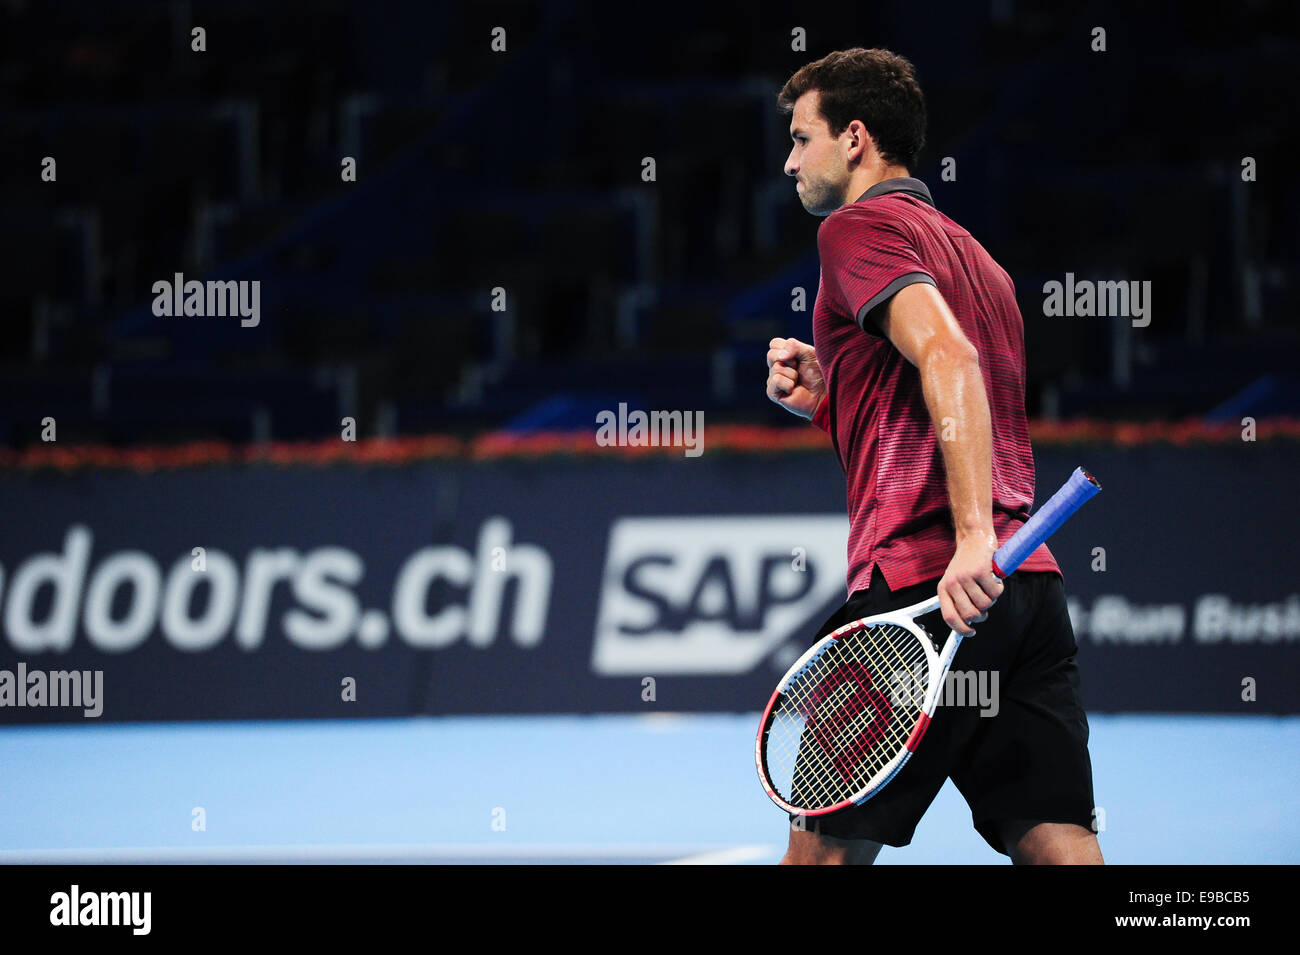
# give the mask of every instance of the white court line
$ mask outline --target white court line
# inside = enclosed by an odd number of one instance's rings
[[[625,859],[673,861],[682,864],[757,848],[747,847],[732,849],[695,845],[629,844],[625,845],[495,844],[369,845],[289,845],[189,847],[128,847],[0,850],[0,865],[216,864],[314,864],[407,863],[449,861],[462,862],[504,860],[564,861],[578,858],[610,862]]]
[[[662,865],[727,865],[744,863],[771,856],[774,851],[773,847],[753,845],[710,851],[658,863]]]

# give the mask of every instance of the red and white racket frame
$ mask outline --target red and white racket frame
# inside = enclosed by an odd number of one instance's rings
[[[889,782],[909,759],[927,730],[939,697],[939,692],[962,638],[953,630],[941,651],[936,652],[930,634],[914,619],[939,610],[940,599],[936,596],[909,607],[858,619],[842,626],[817,642],[788,669],[770,699],[760,721],[755,747],[755,761],[760,781],[769,798],[788,813],[810,817],[824,815],[866,802]],[[900,752],[875,774],[864,789],[850,798],[826,808],[810,810],[792,805],[775,792],[767,775],[763,753],[763,740],[771,713],[794,678],[835,642],[848,637],[865,627],[880,624],[894,624],[906,629],[918,638],[926,657],[930,676],[919,717]]]

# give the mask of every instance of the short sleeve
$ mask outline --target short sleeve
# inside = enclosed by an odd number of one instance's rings
[[[829,433],[831,428],[829,408],[830,402],[829,391],[823,397],[811,420],[814,425],[825,432]]]
[[[871,334],[880,335],[879,330],[866,320],[869,314],[903,288],[914,283],[938,284],[922,262],[910,237],[900,223],[892,217],[857,205],[832,213],[818,229],[818,248],[823,278],[861,328]]]

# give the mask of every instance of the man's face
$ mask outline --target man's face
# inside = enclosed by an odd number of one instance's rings
[[[785,173],[797,179],[796,190],[805,209],[816,216],[826,216],[844,204],[849,175],[849,170],[839,139],[831,136],[828,124],[818,111],[819,91],[810,89],[796,101],[792,115],[790,130],[794,143],[785,165]]]

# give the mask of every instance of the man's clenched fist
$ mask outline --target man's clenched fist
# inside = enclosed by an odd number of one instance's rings
[[[766,391],[768,398],[795,414],[806,419],[812,419],[826,391],[824,379],[813,346],[792,338],[773,338],[770,343],[767,359],[768,373]]]

